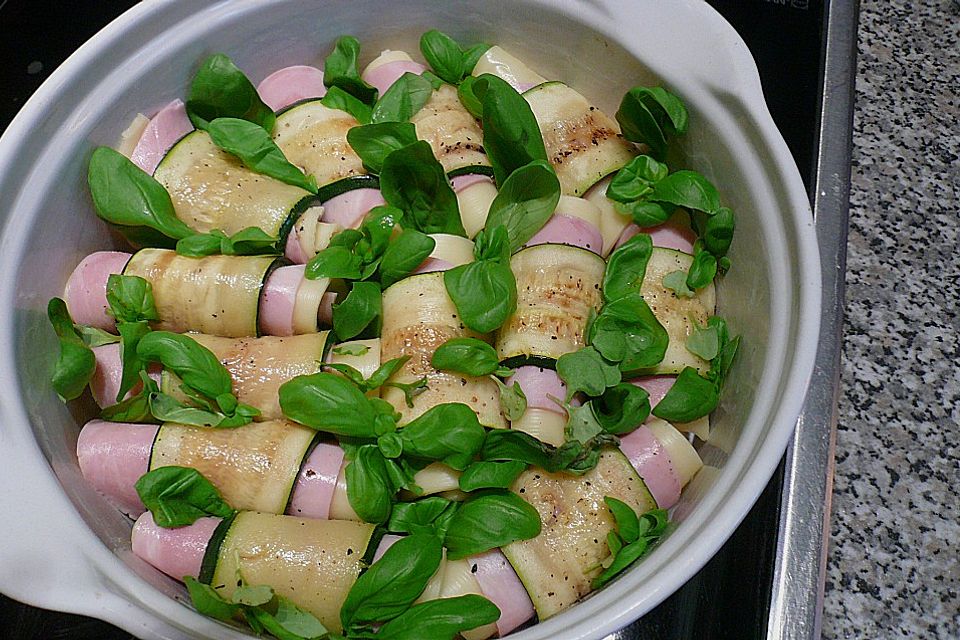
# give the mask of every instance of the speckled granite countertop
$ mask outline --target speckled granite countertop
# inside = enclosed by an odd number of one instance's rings
[[[861,4],[846,299],[846,314],[832,522],[823,628],[823,638],[960,638],[960,337],[960,4],[953,0],[863,0]]]

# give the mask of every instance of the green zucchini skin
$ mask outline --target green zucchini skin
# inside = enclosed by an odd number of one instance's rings
[[[371,175],[360,175],[343,178],[320,187],[317,193],[317,201],[321,204],[333,198],[344,194],[355,189],[368,188],[379,189],[379,177]]]
[[[552,370],[556,370],[556,359],[548,357],[533,355],[522,355],[513,356],[505,359],[500,362],[501,366],[513,369],[526,366],[532,366]]]
[[[213,579],[221,548],[224,541],[235,520],[237,514],[235,513],[221,521],[216,528],[205,550],[201,563],[201,567],[198,578],[199,582],[210,585]]]
[[[484,165],[469,165],[451,170],[447,173],[447,177],[452,179],[459,176],[477,174],[493,178],[494,174],[492,166]]]

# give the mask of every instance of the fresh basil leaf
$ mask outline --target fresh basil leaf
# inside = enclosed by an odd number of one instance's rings
[[[616,202],[615,209],[622,214],[630,216],[635,224],[641,228],[653,227],[666,222],[671,216],[672,207],[666,207],[659,203],[644,201],[640,201],[627,204]]]
[[[648,262],[652,254],[653,247],[651,235],[641,233],[632,237],[612,253],[609,257],[604,275],[602,289],[604,299],[608,302],[618,299],[632,293],[639,293],[645,276]]]
[[[362,237],[354,248],[368,266],[378,260],[388,247],[394,228],[401,220],[404,212],[395,207],[380,204],[369,211],[360,227]]]
[[[248,405],[239,405],[235,411],[231,411],[229,415],[220,411],[189,406],[182,403],[171,396],[161,393],[151,393],[148,400],[151,415],[161,422],[172,422],[200,427],[223,428],[232,428],[241,427],[251,422],[253,417],[259,415],[259,411]]]
[[[305,271],[305,277],[309,279],[336,278],[359,280],[361,276],[362,260],[349,249],[343,246],[336,246],[332,245],[320,251],[307,264]]]
[[[224,394],[230,394],[232,389],[232,379],[225,368],[214,354],[187,335],[163,331],[153,331],[141,338],[137,347],[137,352],[142,359],[148,362],[159,362],[167,369],[178,376],[184,385],[210,398],[216,398]]]
[[[375,123],[398,122],[407,122],[423,107],[432,95],[433,87],[429,80],[411,72],[406,72],[390,86],[387,90],[377,101],[373,108],[371,120]]]
[[[317,193],[317,182],[313,176],[306,176],[300,168],[290,163],[267,131],[253,123],[237,118],[217,118],[208,124],[207,131],[216,146],[240,159],[246,167],[253,171],[315,194]]]
[[[435,74],[428,70],[424,70],[420,75],[430,83],[433,90],[435,91],[439,89],[445,84],[444,81]]]
[[[627,543],[631,543],[637,540],[640,535],[640,526],[638,516],[632,507],[620,500],[610,496],[605,496],[604,501],[614,518],[618,534]]]
[[[387,382],[387,380],[403,367],[410,358],[410,356],[402,356],[390,360],[380,365],[376,371],[365,381],[363,386],[365,391],[370,391],[380,387]]]
[[[152,285],[146,280],[137,276],[127,276],[119,274],[110,274],[107,281],[106,290],[106,298],[110,308],[110,312],[118,322],[134,322],[154,320],[159,320],[152,291]]]
[[[92,349],[109,344],[114,344],[120,342],[120,337],[95,327],[83,325],[74,324],[74,329],[80,337],[85,345]]]
[[[462,58],[463,62],[463,73],[467,75],[472,73],[477,63],[484,53],[491,48],[491,45],[484,43],[477,43],[464,49]]]
[[[367,345],[359,344],[340,344],[332,349],[332,352],[337,355],[348,356],[362,356],[369,352],[371,348]]]
[[[400,436],[395,432],[390,432],[379,436],[377,440],[377,445],[383,456],[388,459],[397,459],[402,453],[402,442]]]
[[[420,51],[434,72],[445,81],[454,85],[458,84],[465,74],[463,53],[459,45],[447,35],[434,29],[424,33],[420,39]]]
[[[406,406],[409,408],[414,408],[413,398],[427,390],[427,380],[425,376],[411,383],[389,382],[385,382],[384,386],[398,389],[403,392]]]
[[[481,459],[487,461],[519,461],[526,464],[547,469],[551,466],[551,457],[554,451],[552,447],[523,432],[506,429],[502,430],[496,429],[488,432],[480,453]]]
[[[516,479],[527,467],[526,463],[519,461],[478,461],[470,464],[463,472],[459,480],[460,490],[470,492],[480,489],[508,489]]]
[[[464,503],[452,519],[445,540],[448,559],[455,560],[474,555],[520,540],[530,539],[539,535],[541,528],[540,516],[536,509],[514,493],[502,493],[481,495]]]
[[[117,329],[121,337],[121,352],[122,370],[120,383],[115,401],[120,402],[139,380],[140,371],[145,367],[137,351],[138,342],[151,330],[146,320],[136,322],[117,322]]]
[[[546,161],[536,161],[515,169],[501,184],[500,190],[490,206],[486,226],[491,228],[503,225],[507,231],[512,252],[516,251],[532,238],[553,214],[560,197],[560,183],[552,167]]]
[[[388,531],[395,533],[426,534],[431,534],[442,538],[445,534],[451,519],[459,507],[458,503],[439,496],[431,496],[412,502],[398,502],[394,507],[387,527]]]
[[[400,432],[404,454],[413,457],[431,460],[440,460],[452,468],[462,470],[467,466],[483,445],[486,433],[473,410],[467,405],[460,403],[442,403],[431,408],[407,424]]]
[[[520,385],[515,382],[508,386],[502,383],[498,378],[494,378],[499,388],[500,404],[501,410],[509,421],[515,421],[520,419],[526,411],[527,407],[527,402],[526,397]]]
[[[274,593],[273,588],[267,585],[258,585],[254,586],[243,584],[234,590],[230,600],[235,604],[249,606],[260,606],[269,603],[274,597]]]
[[[276,595],[277,608],[274,617],[277,623],[286,631],[300,638],[308,639],[321,638],[329,632],[320,621],[310,613],[302,609],[288,599],[280,595]]]
[[[363,445],[358,449],[354,458],[345,469],[348,499],[354,510],[360,518],[367,522],[378,524],[386,522],[389,518],[396,491],[387,470],[385,457],[376,445]]]
[[[491,261],[509,264],[511,255],[509,236],[506,227],[501,225],[488,227],[480,230],[474,240],[474,254],[477,261]]]
[[[593,411],[597,421],[605,432],[616,435],[626,434],[638,427],[646,420],[650,412],[649,393],[642,388],[629,383],[621,383],[608,389],[599,397],[590,402]]]
[[[143,388],[138,393],[126,398],[115,404],[104,408],[101,412],[101,419],[116,422],[142,423],[149,422],[157,422],[150,409],[150,400],[153,395],[159,392],[157,385],[148,375],[146,371],[141,370],[139,374]]]
[[[383,625],[376,634],[377,640],[454,640],[460,632],[496,622],[501,614],[500,609],[489,600],[475,593],[461,596],[439,598],[416,604],[396,618]]]
[[[711,317],[708,321],[708,327],[717,327],[720,345],[719,354],[712,359],[710,371],[708,373],[708,377],[714,381],[719,389],[722,387],[737,351],[740,343],[740,337],[729,338],[729,332],[725,321],[719,317]]]
[[[355,282],[347,296],[341,303],[333,306],[333,312],[332,316],[334,332],[339,340],[347,340],[359,334],[368,327],[373,326],[376,330],[381,313],[381,295],[380,286],[373,282]]]
[[[109,223],[118,226],[128,238],[135,237],[150,241],[151,246],[172,246],[174,241],[191,235],[195,232],[177,217],[169,194],[161,184],[117,151],[107,147],[97,147],[91,157],[88,172],[88,183],[95,208],[99,217]]]
[[[324,84],[328,87],[337,87],[357,98],[363,103],[373,105],[377,95],[377,89],[363,81],[359,72],[358,61],[360,50],[360,43],[354,36],[342,36],[336,40],[334,51],[326,58],[324,66]]]
[[[639,293],[630,293],[605,305],[590,329],[590,342],[605,359],[619,363],[620,370],[625,373],[631,373],[655,366],[663,360],[669,341],[668,334],[646,302]]]
[[[570,406],[566,407],[568,418],[565,428],[565,441],[570,442],[577,442],[583,445],[588,445],[598,436],[603,433],[603,429],[599,423],[592,408],[592,401],[580,406]]]
[[[717,386],[714,382],[703,377],[693,367],[685,367],[667,393],[655,407],[652,412],[655,416],[673,423],[685,423],[707,415],[716,408],[719,398]]]
[[[516,310],[517,299],[516,278],[508,264],[485,260],[455,267],[444,272],[444,281],[447,292],[457,309],[464,324],[468,327],[481,333],[487,333],[500,327]]]
[[[298,376],[280,386],[279,392],[280,404],[284,414],[288,418],[312,428],[343,436],[370,438],[377,436],[374,430],[375,415],[374,408],[358,387],[344,378],[334,374],[322,372],[306,376]]]
[[[364,166],[373,173],[380,173],[385,159],[391,153],[416,142],[417,138],[414,125],[405,121],[403,122],[381,122],[354,127],[347,131],[347,141],[356,152],[363,162]]]
[[[719,333],[716,326],[709,326],[705,327],[697,327],[690,335],[685,342],[686,349],[691,353],[705,360],[710,361],[717,357],[720,351]]]
[[[608,186],[606,192],[607,197],[617,202],[628,203],[646,198],[653,190],[653,186],[668,175],[668,166],[647,155],[642,155],[634,158],[617,172]]]
[[[277,247],[278,239],[268,234],[258,227],[248,227],[229,237],[221,230],[215,229],[208,233],[189,236],[178,241],[176,245],[177,254],[193,257],[200,257],[217,254],[226,255],[252,255],[279,254]]]
[[[687,273],[677,270],[664,275],[661,282],[663,287],[674,292],[674,294],[681,298],[693,298],[696,293],[687,286]]]
[[[591,582],[591,586],[595,589],[602,587],[614,577],[622,572],[642,556],[646,554],[649,548],[649,543],[647,538],[641,538],[629,544],[620,549],[614,558],[612,564],[596,578]]]
[[[210,123],[216,119],[225,117],[242,119],[258,126],[268,133],[272,132],[276,118],[272,109],[263,102],[252,83],[235,65],[229,57],[223,54],[215,54],[204,61],[194,77],[186,104],[186,111],[192,123],[199,129],[206,129]]]
[[[405,212],[404,224],[425,233],[447,233],[466,236],[462,225],[456,196],[439,161],[435,157],[428,142],[421,140],[392,152],[384,159],[380,179],[381,191],[385,201]]]
[[[594,589],[601,587],[632,564],[638,559],[647,553],[651,546],[656,543],[666,530],[668,522],[666,510],[656,509],[639,516],[635,539],[631,541],[626,536],[620,535],[629,543],[624,546],[618,537],[615,544],[609,544],[612,537],[608,536],[608,545],[612,556],[602,564],[607,568],[590,583]],[[626,504],[616,501],[619,505],[614,513],[619,528],[621,524],[621,517],[617,515],[619,511],[623,519],[627,520],[627,533],[632,537],[634,532],[627,511],[632,513],[632,509]],[[614,508],[613,498],[605,498],[609,507]]]
[[[457,89],[459,100],[464,107],[474,118],[481,119],[483,112],[482,102],[477,96],[474,91],[474,84],[478,81],[476,77],[468,75],[462,80]]]
[[[708,217],[704,224],[701,237],[707,250],[715,256],[721,258],[725,256],[729,249],[732,239],[735,227],[734,215],[731,209],[720,206],[714,214]]]
[[[388,246],[383,254],[380,264],[380,270],[381,282],[384,288],[388,287],[411,274],[434,250],[436,243],[435,239],[415,229],[404,229],[400,235],[392,242]]]
[[[340,110],[350,114],[362,125],[370,123],[372,116],[372,107],[339,87],[335,86],[329,88],[325,96],[321,99],[321,103],[328,108]]]
[[[52,385],[60,398],[64,401],[75,399],[81,395],[94,375],[96,368],[96,359],[93,352],[84,342],[74,325],[64,301],[59,298],[52,298],[48,304],[47,312],[48,318],[59,340],[59,354],[52,376]]]
[[[482,74],[472,85],[473,93],[480,99],[482,106],[482,127],[484,134],[484,148],[493,168],[497,184],[502,185],[513,171],[534,161],[548,161],[541,133],[535,117],[527,101],[505,81],[490,74]]]
[[[452,338],[441,345],[435,350],[431,358],[431,364],[435,369],[461,373],[472,376],[483,376],[492,374],[499,369],[499,359],[495,349],[487,343],[475,338]]]
[[[696,252],[690,267],[686,280],[686,284],[689,289],[694,290],[702,288],[712,283],[717,273],[718,264],[716,257],[707,250],[701,249]]]
[[[231,622],[240,611],[240,606],[226,600],[211,586],[200,582],[192,576],[185,576],[184,580],[193,605],[197,611],[203,615],[227,622]]]
[[[636,87],[626,93],[615,116],[626,139],[635,142],[647,144],[658,159],[665,157],[667,149],[666,135],[681,135],[687,131],[688,116],[685,106],[677,97],[659,87],[648,88],[644,87]]]
[[[656,183],[650,195],[650,199],[657,202],[664,202],[709,214],[715,214],[720,207],[720,201],[719,194],[714,186],[702,175],[693,171],[681,170],[667,176]]]
[[[156,524],[165,528],[184,526],[191,524],[201,517],[212,516],[224,518],[232,515],[234,511],[223,499],[219,491],[196,469],[177,466],[166,466],[152,470],[140,477],[135,484],[135,488],[142,502],[151,513]]]
[[[406,611],[420,595],[439,566],[442,558],[442,542],[435,535],[413,534],[397,541],[365,572],[361,574],[350,590],[340,611],[340,615],[343,626],[348,631],[359,625],[371,624],[391,620]]]
[[[589,396],[600,396],[606,389],[619,383],[621,379],[620,371],[616,365],[609,362],[593,347],[587,347],[574,352],[565,354],[558,359],[556,365],[556,371],[567,387],[567,402],[571,399],[575,393],[582,392]]]

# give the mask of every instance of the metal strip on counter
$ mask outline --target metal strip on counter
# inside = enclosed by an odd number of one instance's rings
[[[857,0],[835,0],[829,3],[826,27],[817,177],[812,197],[817,234],[821,255],[823,291],[820,341],[813,375],[793,439],[787,451],[777,553],[767,632],[768,640],[820,640],[832,487],[843,316],[844,284],[849,204],[858,4]]]

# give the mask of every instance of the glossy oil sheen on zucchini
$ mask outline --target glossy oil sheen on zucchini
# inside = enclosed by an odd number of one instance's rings
[[[489,166],[489,162],[483,150],[483,135],[479,125],[473,117],[463,106],[458,97],[456,88],[444,83],[431,97],[420,111],[409,120],[415,125],[417,137],[428,142],[446,173],[473,166]]]
[[[282,239],[299,214],[313,201],[313,196],[307,191],[250,170],[239,159],[215,146],[207,133],[199,130],[187,135],[171,148],[156,169],[154,176],[169,192],[177,216],[193,229],[203,234],[217,228],[230,235],[248,227],[258,227],[269,235]]]
[[[607,449],[601,455],[597,467],[580,477],[563,474],[551,474],[536,468],[527,469],[515,482],[511,489],[539,511],[542,526],[541,533],[535,538],[506,545],[502,550],[526,588],[541,621],[574,604],[591,590],[590,581],[601,572],[600,564],[609,553],[606,540],[607,534],[615,528],[613,518],[604,502],[604,496],[612,496],[624,502],[641,514],[657,507],[654,499],[626,457],[618,449]]]
[[[153,328],[181,333],[191,331],[229,337],[245,337],[258,335],[258,313],[261,289],[277,258],[273,256],[228,256],[218,255],[196,258],[182,256],[171,250],[147,248],[139,251],[131,257],[124,270],[124,275],[140,276],[151,283],[156,306],[160,319]]]
[[[294,106],[277,117],[273,138],[288,160],[302,169],[306,174],[314,176],[320,187],[336,182],[341,179],[365,174],[361,160],[347,142],[346,134],[349,129],[360,124],[353,116],[341,110],[328,108],[318,100]]]
[[[566,353],[578,350],[584,346],[584,332],[591,310],[599,311],[601,303],[601,285],[605,268],[603,259],[588,250],[565,245],[543,244],[521,250],[511,258],[511,268],[516,276],[518,295],[517,310],[500,329],[496,343],[499,359],[504,360],[518,356],[537,356],[555,359]]]

